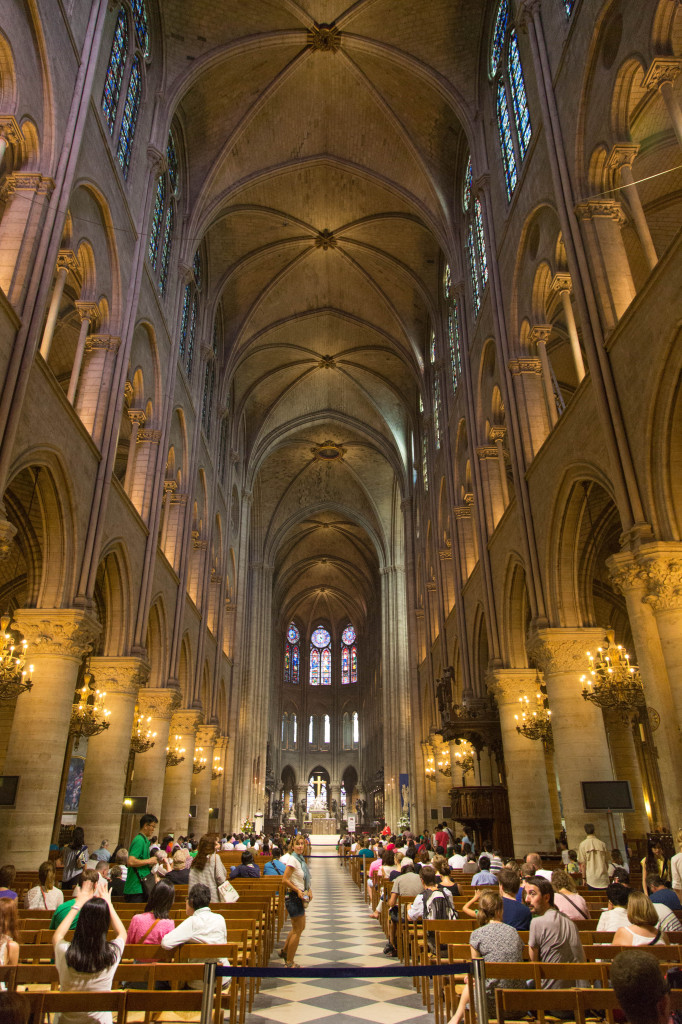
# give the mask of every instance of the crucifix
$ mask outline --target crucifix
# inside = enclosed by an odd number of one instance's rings
[[[315,796],[319,799],[322,794],[323,788],[326,793],[326,782],[323,776],[319,773],[315,776],[311,777],[311,783],[315,790]]]

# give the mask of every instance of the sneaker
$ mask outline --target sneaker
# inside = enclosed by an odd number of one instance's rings
[[[393,948],[392,944],[389,941],[384,947],[382,952],[387,955],[390,955]]]

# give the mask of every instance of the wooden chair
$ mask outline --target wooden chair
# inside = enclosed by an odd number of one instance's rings
[[[126,1021],[129,1014],[144,1012],[144,1023],[149,1024],[150,1014],[166,1011],[172,1011],[179,1014],[200,1012],[202,1003],[202,994],[201,990],[181,991],[151,991],[129,990],[126,994]],[[215,1021],[223,1019],[216,1016]]]
[[[106,1011],[115,1012],[117,1021],[121,1024],[125,1021],[126,991],[98,992],[52,992],[39,993],[42,997],[41,1004],[41,1021],[43,1014],[66,1013],[83,1013],[97,1011]]]
[[[29,965],[20,963],[14,970],[16,971],[13,987],[18,990],[24,985],[39,986],[46,990],[57,990],[59,983],[59,977],[55,964],[49,964]]]
[[[541,1024],[545,1024],[545,1012],[553,1014],[556,1010],[577,1013],[577,990],[567,989],[505,989],[497,988],[495,994],[497,1017],[498,1024],[504,1024],[506,1019],[517,1020],[522,1019],[530,1012],[536,1016]]]

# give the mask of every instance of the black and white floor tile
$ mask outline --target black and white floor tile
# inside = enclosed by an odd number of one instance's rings
[[[290,978],[264,979],[251,1013],[246,1016],[246,1024],[312,1024],[333,1019],[335,1024],[433,1024],[433,1015],[425,1012],[421,997],[414,989],[411,978],[386,978],[367,980],[352,978],[320,979],[296,979],[296,970],[292,969]],[[378,922],[370,917],[367,905],[346,871],[341,869],[331,848],[324,858],[322,849],[310,862],[314,896],[307,913],[306,927],[295,960],[301,967],[330,965],[359,966],[400,966],[399,962],[384,955],[385,936]],[[281,966],[282,962],[275,954],[271,964]],[[282,941],[288,932],[282,932]]]

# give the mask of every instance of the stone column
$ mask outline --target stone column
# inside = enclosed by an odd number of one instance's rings
[[[22,315],[29,279],[32,272],[50,198],[55,186],[54,180],[39,173],[25,172],[15,172],[5,176],[0,192],[0,200],[6,203],[0,227],[0,286],[18,315]]]
[[[575,212],[578,219],[584,223],[591,260],[593,267],[592,282],[604,315],[606,332],[614,328],[636,294],[636,290],[622,236],[621,227],[627,221],[621,204],[613,199],[599,199],[585,202],[577,206]]]
[[[133,478],[128,493],[135,507],[144,521],[148,523],[151,511],[154,478],[158,448],[162,435],[162,430],[145,428],[137,430],[135,465]]]
[[[453,511],[459,546],[462,575],[461,585],[463,586],[473,571],[477,560],[476,542],[472,511],[473,495],[466,495],[472,499],[463,505],[454,507]]]
[[[675,830],[682,821],[682,778],[679,771],[680,731],[674,705],[666,662],[652,605],[647,599],[650,577],[630,552],[621,552],[606,560],[614,589],[624,596],[635,648],[633,653],[640,670],[646,704],[659,715],[660,725],[655,735],[655,748],[652,752],[657,760],[661,777],[666,780],[660,796],[663,805],[662,814],[666,828]]]
[[[141,409],[128,409],[128,417],[131,423],[131,432],[129,440],[128,454],[124,482],[124,488],[129,497],[131,494],[133,476],[135,471],[136,455],[136,447],[138,432],[140,428],[146,421],[146,413]]]
[[[636,751],[632,720],[624,721],[618,711],[608,710],[603,713],[616,777],[630,782],[635,810],[624,815],[624,823],[629,839],[644,839],[651,830],[644,803],[644,788],[639,759]]]
[[[382,645],[381,671],[383,679],[381,712],[383,720],[385,819],[393,824],[400,817],[400,792],[399,777],[402,772],[409,775],[411,821],[414,821],[415,759],[412,735],[412,710],[410,698],[407,641],[404,625],[407,618],[405,576],[403,565],[390,565],[380,570],[381,585]]]
[[[95,443],[99,446],[101,442],[104,428],[107,404],[111,389],[111,382],[116,355],[122,339],[107,335],[90,335],[86,340],[83,368],[74,406],[83,424],[90,433]]]
[[[341,811],[341,803],[340,799],[341,793],[341,786],[340,782],[334,783],[330,782],[329,791],[329,808],[330,816],[335,817],[340,820],[342,816]],[[333,801],[336,801],[336,811],[331,810]]]
[[[118,839],[136,704],[139,691],[149,676],[149,665],[140,658],[132,657],[109,658],[90,658],[90,668],[98,689],[106,692],[106,706],[111,712],[108,729],[89,740],[77,820],[84,829],[89,845],[101,838],[108,838],[112,851]]]
[[[151,719],[148,726],[149,730],[156,733],[154,746],[144,753],[136,754],[131,790],[132,796],[147,796],[147,810],[161,819],[161,812],[166,764],[166,752],[172,715],[180,705],[181,699],[179,691],[173,688],[145,688],[140,691],[138,697],[138,706],[140,714]]]
[[[593,821],[597,835],[609,845],[609,828],[606,814],[583,811],[581,781],[606,781],[614,778],[602,711],[592,703],[583,699],[580,679],[588,667],[586,652],[600,644],[604,636],[604,630],[593,628],[551,628],[537,630],[529,639],[528,651],[543,671],[550,706],[557,768],[569,846],[576,847],[584,836],[583,826],[586,821]]]
[[[164,518],[164,534],[162,538],[162,547],[165,555],[176,573],[179,571],[181,557],[184,521],[189,499],[189,493],[174,493],[168,489],[166,496],[166,506]]]
[[[647,588],[644,600],[652,609],[661,643],[678,730],[678,745],[682,726],[682,543],[678,542],[643,544],[638,553],[638,561],[642,568]]]
[[[483,511],[485,519],[487,536],[490,537],[494,531],[505,510],[505,506],[501,488],[498,466],[498,454],[495,446],[482,446],[476,448],[476,454],[479,460],[481,468],[481,478],[483,486]]]
[[[213,754],[218,730],[216,726],[199,726],[196,737],[196,746],[203,748],[202,757],[206,757],[206,769],[197,774],[193,774],[193,797],[191,802],[196,805],[197,812],[194,821],[194,833],[199,836],[209,831],[216,831],[216,826],[213,820],[209,823],[209,809],[211,805],[211,775],[213,763]]]
[[[551,427],[555,426],[558,421],[559,414],[557,406],[557,398],[555,390],[555,378],[552,371],[546,347],[551,333],[551,325],[537,325],[532,326],[529,335],[530,344],[535,344],[541,366],[541,371],[545,394],[546,407]]]
[[[509,503],[509,493],[506,466],[507,457],[504,446],[507,430],[505,426],[496,426],[491,428],[490,433],[490,440],[494,443],[497,453],[499,473],[500,475],[500,485],[504,507],[506,508]]]
[[[51,840],[78,672],[84,656],[89,653],[100,632],[100,623],[86,612],[76,609],[23,609],[15,611],[14,620],[17,628],[29,645],[28,657],[33,666],[33,688],[18,699],[4,767],[5,774],[20,776],[14,808],[0,808],[0,863],[12,863],[20,870],[33,870],[47,855]]]
[[[556,415],[556,402],[553,395],[550,371],[549,395],[545,394],[547,385],[543,377],[543,365],[540,357],[526,356],[522,358],[509,359],[508,365],[519,411],[520,432],[525,465],[529,465],[546,438],[553,423],[547,410],[553,407]],[[534,333],[542,328],[531,328],[530,339],[534,340]],[[545,332],[548,338],[550,328]]]
[[[228,737],[223,735],[216,738],[213,754],[212,771],[219,767],[223,769],[211,782],[210,791],[210,807],[218,808],[219,816],[216,820],[216,827],[221,831],[226,830],[225,819],[224,796],[226,774],[225,769],[227,757]]]
[[[632,165],[639,151],[639,144],[629,143],[615,145],[612,149],[607,162],[607,167],[613,171],[616,179],[620,178],[620,183],[624,190],[626,199],[630,209],[638,237],[650,270],[654,269],[658,262],[658,258],[641,200],[632,172]]]
[[[571,276],[567,273],[557,273],[553,278],[550,287],[559,293],[561,300],[568,331],[572,354],[577,377],[579,383],[585,378],[585,370],[576,323],[570,298],[571,288]]]
[[[519,714],[519,697],[536,692],[538,684],[535,669],[499,669],[487,677],[487,686],[498,702],[507,780],[507,790],[515,857],[524,857],[529,850],[554,851],[556,847],[545,763],[545,747],[539,739],[530,739],[515,730],[519,722],[513,717]]]
[[[73,404],[77,390],[81,367],[87,338],[90,327],[96,323],[99,317],[99,308],[96,303],[76,302],[75,306],[81,319],[81,325],[66,399]]]
[[[652,91],[658,90],[661,94],[667,109],[679,146],[682,147],[682,111],[674,91],[673,84],[679,73],[681,64],[680,58],[670,57],[655,57],[652,61],[643,81],[644,87]]]
[[[193,710],[183,709],[174,713],[170,723],[169,742],[172,747],[175,743],[185,750],[184,759],[180,764],[166,768],[164,783],[160,827],[163,832],[172,832],[177,838],[178,834],[186,835],[188,829],[193,777],[193,761],[196,742],[196,731],[201,719],[201,712]]]
[[[0,115],[0,168],[4,159],[7,149],[11,145],[15,145],[20,146],[23,141],[23,135],[19,124],[13,115]]]
[[[60,305],[69,271],[75,271],[79,269],[79,265],[76,255],[70,250],[60,250],[57,261],[57,272],[49,309],[40,347],[40,354],[47,362],[59,314]]]

